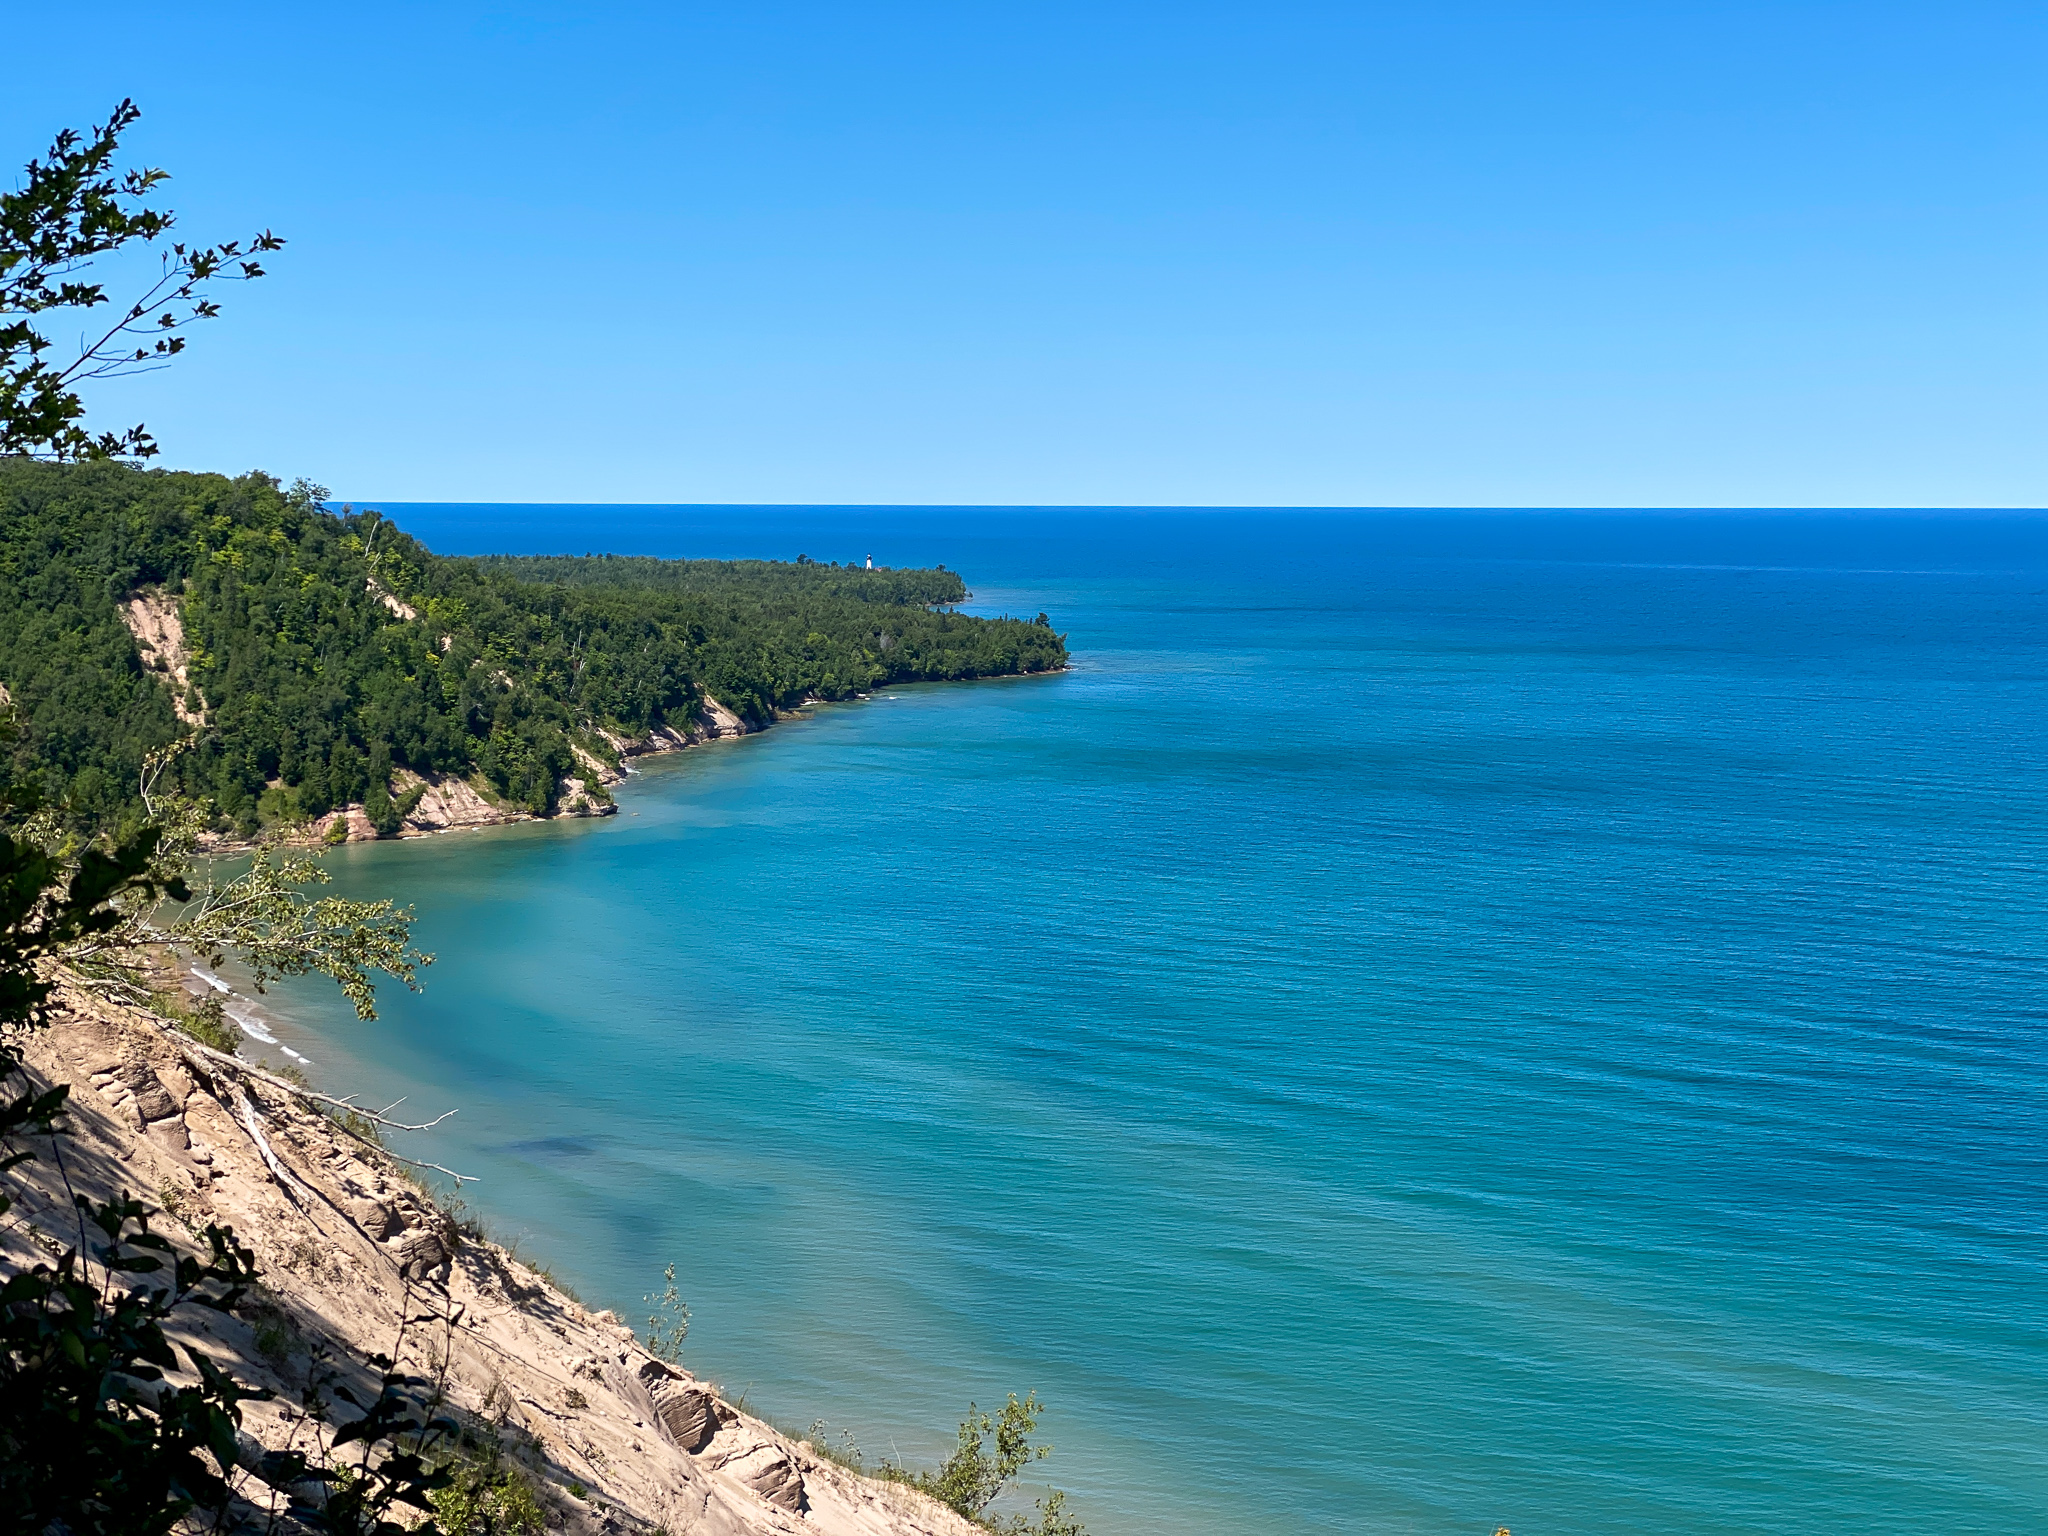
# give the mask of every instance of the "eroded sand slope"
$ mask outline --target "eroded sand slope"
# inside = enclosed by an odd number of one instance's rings
[[[213,1220],[229,1225],[257,1257],[267,1287],[253,1320],[202,1315],[185,1336],[276,1399],[247,1406],[245,1428],[264,1449],[304,1446],[309,1426],[298,1405],[322,1354],[353,1362],[400,1344],[403,1365],[444,1380],[456,1411],[495,1426],[510,1456],[530,1470],[554,1529],[567,1532],[818,1533],[822,1536],[974,1536],[976,1528],[914,1490],[857,1476],[728,1404],[713,1387],[656,1359],[607,1313],[592,1313],[494,1244],[464,1236],[383,1156],[262,1077],[211,1060],[147,1016],[68,989],[60,1022],[30,1043],[29,1068],[39,1079],[72,1083],[71,1133],[16,1172],[17,1207],[0,1224],[0,1271],[41,1260],[80,1241],[70,1190],[101,1199],[125,1188],[166,1211],[154,1224],[181,1241]],[[260,1502],[269,1495],[252,1477],[248,1492]]]

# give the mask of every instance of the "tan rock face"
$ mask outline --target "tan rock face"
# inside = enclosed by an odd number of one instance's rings
[[[418,619],[418,614],[415,608],[384,588],[373,577],[366,580],[366,590],[376,595],[388,610],[400,619],[410,622]]]
[[[743,718],[707,694],[693,721],[682,727],[672,724],[657,725],[641,737],[625,737],[601,731],[597,732],[621,759],[680,751],[703,742],[738,738],[756,731]],[[624,775],[600,763],[598,777],[606,784],[618,782]]]
[[[317,846],[332,841],[374,841],[378,835],[362,805],[353,804],[330,812],[314,821],[309,830],[307,840]]]
[[[793,1511],[803,1510],[805,1504],[803,1476],[794,1460],[777,1444],[763,1442],[720,1466],[720,1470],[742,1482],[768,1503]]]
[[[304,1428],[293,1421],[316,1347],[343,1359],[395,1352],[403,1368],[443,1381],[454,1411],[495,1423],[516,1461],[531,1469],[553,1533],[694,1536],[977,1536],[978,1529],[912,1489],[859,1477],[726,1403],[711,1386],[650,1355],[616,1319],[591,1313],[492,1243],[453,1237],[444,1217],[404,1183],[396,1167],[275,1087],[237,1085],[234,1072],[182,1054],[179,1038],[104,1000],[66,990],[64,1019],[29,1043],[29,1067],[41,1080],[77,1083],[64,1162],[74,1188],[96,1199],[124,1189],[165,1208],[152,1225],[183,1244],[210,1219],[229,1225],[264,1265],[268,1314],[290,1341],[282,1354],[257,1349],[252,1321],[208,1315],[190,1337],[241,1380],[277,1395],[245,1406],[245,1428],[261,1447],[281,1448]],[[48,1257],[77,1227],[68,1189],[48,1155],[9,1176],[19,1204],[0,1228],[0,1277]],[[230,1106],[243,1093],[260,1105],[260,1127],[296,1188],[281,1187]],[[171,1145],[191,1132],[191,1151]]]
[[[145,667],[162,675],[170,689],[174,709],[182,723],[194,726],[203,724],[201,714],[193,712],[187,703],[189,657],[176,601],[160,588],[145,588],[121,604],[124,621],[135,638]]]
[[[451,775],[422,775],[400,768],[393,773],[392,794],[399,797],[417,788],[424,790],[416,807],[405,819],[402,835],[419,835],[454,829],[506,824],[531,818],[521,811],[493,805],[469,782]]]
[[[416,1283],[445,1285],[453,1254],[442,1234],[431,1227],[408,1232],[397,1244],[396,1261],[401,1276]]]
[[[386,1203],[368,1196],[352,1195],[342,1202],[350,1217],[362,1232],[373,1241],[381,1242],[401,1228],[395,1212]]]
[[[639,1374],[657,1418],[677,1448],[693,1453],[702,1450],[721,1427],[716,1396],[686,1375],[657,1360],[648,1360],[641,1368]]]
[[[741,717],[706,693],[698,719],[706,736],[714,739],[741,736],[749,733],[751,729]]]

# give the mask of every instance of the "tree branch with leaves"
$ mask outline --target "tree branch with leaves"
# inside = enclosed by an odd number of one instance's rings
[[[66,935],[51,950],[88,985],[136,1004],[149,1000],[153,946],[169,945],[217,967],[231,954],[243,965],[256,992],[282,978],[319,973],[334,980],[362,1019],[375,1018],[373,971],[382,973],[418,992],[417,972],[434,961],[411,944],[412,911],[388,900],[358,901],[307,893],[332,879],[315,857],[260,848],[233,874],[217,864],[198,874],[195,854],[209,815],[203,805],[159,792],[159,779],[185,743],[176,743],[147,757],[139,785],[152,833],[140,880],[112,891],[88,930]],[[32,823],[54,852],[63,833],[54,817]]]
[[[159,168],[116,170],[113,164],[121,136],[141,115],[133,101],[123,99],[105,123],[86,131],[64,130],[44,157],[28,161],[21,186],[0,196],[0,453],[58,460],[150,457],[158,450],[143,425],[96,435],[82,425],[81,384],[162,368],[187,346],[184,330],[221,312],[206,291],[217,282],[256,280],[266,274],[258,258],[282,248],[283,240],[266,229],[246,240],[207,245],[172,242],[161,252],[156,275],[123,304],[88,274],[94,262],[136,241],[153,247],[174,229],[175,213],[149,204],[169,175]],[[69,313],[87,318],[87,328],[74,349],[58,348],[49,333],[51,318]],[[116,304],[110,320],[94,313]]]

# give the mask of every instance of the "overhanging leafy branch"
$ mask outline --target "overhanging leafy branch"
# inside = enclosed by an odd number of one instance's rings
[[[80,384],[163,367],[187,345],[182,331],[221,312],[204,291],[215,281],[249,281],[266,275],[258,257],[280,249],[284,242],[267,229],[249,238],[207,246],[173,243],[161,253],[155,278],[115,311],[117,318],[90,328],[70,356],[56,355],[43,316],[69,311],[83,315],[114,303],[105,283],[84,277],[94,262],[137,240],[152,246],[174,228],[175,214],[147,202],[169,175],[159,168],[115,170],[112,163],[122,134],[141,116],[133,101],[123,99],[106,121],[85,133],[63,130],[45,157],[29,161],[18,189],[0,195],[0,454],[61,460],[153,456],[157,446],[143,426],[95,435],[84,427]]]

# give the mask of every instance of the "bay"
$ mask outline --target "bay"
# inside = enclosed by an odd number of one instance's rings
[[[611,819],[344,849],[331,859],[340,891],[410,900],[437,965],[367,1025],[311,986],[273,996],[275,1027],[326,1082],[461,1114],[407,1150],[484,1176],[468,1195],[501,1235],[628,1319],[671,1260],[694,1311],[690,1363],[783,1424],[850,1433],[868,1455],[935,1461],[968,1403],[1035,1389],[1051,1406],[1043,1467],[1098,1533],[2017,1530],[2048,1507],[2047,1045],[2048,521],[2032,517],[388,506],[432,547],[941,562],[967,573],[977,612],[1049,613],[1076,656],[1061,677],[900,688],[646,766]]]

